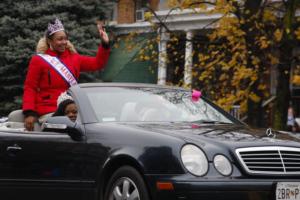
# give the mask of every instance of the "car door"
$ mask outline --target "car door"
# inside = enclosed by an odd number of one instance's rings
[[[74,200],[81,199],[85,189],[88,184],[81,180],[84,163],[85,141],[74,141],[66,134],[48,132],[44,132],[0,131],[0,190],[1,198],[8,199],[53,199],[70,199]]]

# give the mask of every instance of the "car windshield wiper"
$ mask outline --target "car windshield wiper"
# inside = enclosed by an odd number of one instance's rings
[[[207,124],[233,124],[229,122],[220,121],[212,120],[195,120],[197,121],[192,121],[192,123],[196,123]]]

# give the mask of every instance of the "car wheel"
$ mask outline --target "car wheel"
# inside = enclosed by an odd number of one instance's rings
[[[108,183],[105,194],[105,200],[149,200],[149,197],[147,189],[143,179],[137,170],[136,171],[133,167],[127,166],[125,166],[120,168],[113,174]]]

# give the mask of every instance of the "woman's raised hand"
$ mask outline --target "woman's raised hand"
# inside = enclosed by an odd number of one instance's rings
[[[109,38],[103,27],[102,23],[101,22],[97,22],[97,26],[100,36],[102,43],[109,44]]]

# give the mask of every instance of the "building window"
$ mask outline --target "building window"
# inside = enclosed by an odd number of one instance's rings
[[[137,11],[139,9],[145,9],[148,5],[148,1],[146,0],[139,0],[137,1],[136,2],[136,7]]]

